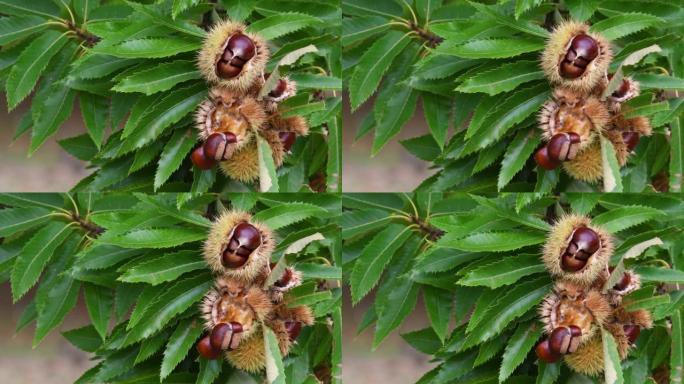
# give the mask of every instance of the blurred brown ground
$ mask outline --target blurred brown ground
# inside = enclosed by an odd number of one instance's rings
[[[345,97],[343,121],[344,128],[343,135],[343,192],[407,192],[412,191],[425,179],[433,173],[428,167],[428,163],[418,159],[409,153],[398,141],[423,135],[428,132],[420,104],[414,116],[402,129],[398,135],[391,139],[381,151],[374,157],[370,157],[374,132],[369,133],[355,143],[354,139],[357,130],[362,120],[372,109],[374,99],[370,99],[360,108],[352,114],[349,105]]]
[[[16,324],[29,300],[26,297],[13,306],[9,283],[2,283],[0,287],[0,312],[2,320],[0,324],[0,383],[15,384],[33,383],[50,384],[73,383],[81,374],[94,365],[87,354],[72,346],[59,332],[79,327],[89,323],[88,315],[83,303],[79,302],[75,310],[67,317],[62,325],[48,335],[37,348],[32,349],[32,342],[35,329],[33,325],[28,326],[15,335]],[[32,291],[28,296],[32,296]]]
[[[27,156],[30,140],[30,130],[12,143],[12,138],[20,119],[28,109],[29,102],[25,101],[16,109],[10,113],[7,112],[6,101],[3,95],[0,99],[0,156],[4,164],[0,167],[0,192],[46,192],[50,191],[61,192],[67,191],[81,179],[91,173],[85,167],[85,163],[73,157],[67,153],[58,145],[57,140],[78,135],[85,132],[79,109],[75,107],[72,115],[54,136],[50,137],[40,149],[30,157]]]

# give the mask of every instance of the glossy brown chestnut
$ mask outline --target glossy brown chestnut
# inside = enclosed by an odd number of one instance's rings
[[[212,347],[210,339],[208,335],[204,337],[197,343],[196,348],[199,354],[206,359],[213,360],[218,358],[220,354],[220,350],[217,350]]]
[[[218,161],[224,160],[228,160],[231,152],[229,146],[237,142],[236,136],[232,133],[229,132],[225,133],[218,132],[210,135],[205,142],[203,146],[205,156]]]
[[[570,326],[568,327],[560,327],[553,330],[548,339],[551,352],[558,354],[566,354],[575,352],[579,344],[579,336],[581,336],[581,330],[575,326]]]
[[[297,321],[291,321],[287,320],[289,321],[285,321],[285,326],[287,330],[289,337],[290,341],[294,341],[297,338],[301,331],[302,327],[302,323]]]
[[[261,235],[257,229],[250,224],[245,222],[237,225],[233,231],[232,236],[222,256],[222,263],[225,267],[232,268],[236,268],[240,267],[246,263],[251,253],[261,245]]]
[[[279,138],[283,145],[283,149],[287,152],[289,152],[292,147],[293,146],[296,139],[296,134],[293,132],[279,132]]]
[[[229,79],[238,76],[242,70],[244,65],[256,54],[256,48],[252,40],[248,37],[239,33],[230,37],[223,53],[216,65],[216,72],[218,76],[224,79]]]
[[[569,272],[576,272],[582,269],[587,264],[588,260],[600,247],[600,240],[597,233],[590,229],[585,227],[580,227],[575,230],[565,251],[562,256],[561,266],[564,271]]]
[[[558,167],[561,163],[556,160],[553,160],[549,155],[547,146],[543,146],[535,153],[534,157],[537,164],[541,167],[547,170],[552,170]]]
[[[537,345],[535,349],[536,354],[539,358],[547,363],[555,363],[560,359],[561,355],[556,353],[552,352],[550,348],[548,339],[545,339]]]
[[[630,284],[631,283],[631,279],[630,274],[625,272],[618,282],[613,286],[613,289],[617,291],[622,291],[626,289]],[[610,267],[608,271],[612,273],[614,269],[613,267]]]
[[[640,327],[636,325],[631,324],[623,325],[623,329],[626,336],[630,344],[634,343],[638,337],[640,333]]]
[[[639,133],[635,132],[623,132],[622,135],[623,140],[626,146],[629,151],[633,151],[639,143],[640,137]]]
[[[292,278],[292,271],[290,268],[286,268],[281,278],[273,284],[277,287],[286,287],[290,282]]]
[[[215,325],[210,334],[210,340],[212,348],[216,350],[225,350],[229,347],[232,336],[232,325],[225,323],[220,323]]]
[[[576,133],[571,132],[569,133],[559,133],[553,136],[547,145],[549,157],[555,161],[565,161],[574,159],[579,148],[580,138]]]
[[[623,78],[622,82],[618,88],[612,94],[613,97],[617,98],[621,98],[625,96],[629,90],[630,88],[630,84],[628,80],[624,79]]]
[[[216,162],[212,158],[208,158],[205,154],[203,146],[199,146],[192,152],[191,156],[191,160],[195,166],[203,170],[207,170],[212,168]]]
[[[274,89],[270,92],[269,91],[269,96],[274,98],[278,98],[282,96],[286,90],[287,86],[287,82],[283,79],[279,79]]]
[[[585,34],[578,34],[572,39],[565,56],[560,64],[560,75],[565,78],[573,79],[582,76],[586,70],[586,67],[599,55],[599,48],[597,42],[592,38]]]

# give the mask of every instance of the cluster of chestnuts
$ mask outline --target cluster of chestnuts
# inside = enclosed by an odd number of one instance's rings
[[[273,234],[266,226],[254,221],[249,213],[238,211],[229,211],[222,214],[213,225],[204,246],[204,257],[211,270],[216,274],[215,286],[207,293],[201,305],[204,326],[208,333],[197,343],[196,348],[201,356],[208,359],[216,359],[223,356],[236,368],[250,372],[258,372],[264,368],[265,354],[263,327],[269,327],[277,337],[280,351],[283,356],[288,354],[291,346],[305,325],[312,325],[314,321],[311,309],[307,306],[288,306],[287,291],[301,284],[301,273],[288,266],[276,278],[270,279],[270,275],[278,271],[269,260],[275,246]]]
[[[640,288],[640,277],[631,270],[626,270],[616,284],[608,286],[610,276],[614,269],[608,265],[613,249],[611,235],[591,222],[589,218],[576,215],[568,215],[563,217],[554,225],[544,247],[543,262],[555,280],[552,292],[546,296],[540,308],[540,314],[546,336],[535,348],[538,357],[548,363],[555,363],[562,358],[574,371],[593,376],[601,373],[604,366],[602,328],[611,333],[616,342],[620,358],[624,359],[643,328],[652,328],[651,313],[643,309],[628,311],[623,304],[623,296]]]
[[[542,56],[542,68],[555,89],[550,100],[543,105],[539,118],[544,144],[534,155],[537,164],[546,169],[550,170],[562,165],[565,171],[575,179],[592,183],[599,181],[603,175],[600,136],[607,138],[614,147],[619,165],[624,166],[642,136],[651,135],[650,121],[644,116],[625,118],[625,112],[628,108],[622,103],[639,95],[639,83],[628,77],[623,79],[619,86],[610,95],[606,92],[613,75],[608,73],[612,55],[610,44],[598,33],[590,32],[588,25],[570,21],[561,24],[552,32]]]
[[[296,83],[286,77],[278,79],[269,89],[264,89],[270,74],[264,71],[270,53],[265,41],[259,35],[247,32],[243,24],[223,20],[209,31],[198,57],[198,66],[201,73],[212,86],[207,99],[199,105],[195,118],[201,144],[191,153],[191,161],[199,168],[205,170],[214,167],[217,163],[222,171],[231,178],[246,183],[254,182],[259,176],[257,135],[263,138],[270,146],[275,166],[281,166],[285,155],[291,150],[297,136],[308,135],[308,123],[302,116],[282,117],[278,108],[280,102],[296,94]]]

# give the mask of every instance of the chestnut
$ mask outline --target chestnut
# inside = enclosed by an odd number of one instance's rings
[[[623,329],[626,336],[630,344],[634,343],[638,337],[640,333],[640,328],[638,325],[628,324],[623,326]]]
[[[296,134],[293,132],[279,132],[279,138],[283,146],[284,151],[289,152],[294,143],[296,139]]]
[[[622,82],[618,88],[612,94],[613,97],[618,98],[618,99],[623,97],[626,95],[630,88],[630,84],[628,80],[623,78]]]
[[[203,146],[205,156],[218,161],[224,160],[228,160],[233,152],[229,145],[237,142],[236,136],[232,133],[228,132],[226,133],[218,132],[210,135],[205,142]]]
[[[285,321],[285,327],[288,333],[290,341],[294,341],[299,335],[301,331],[302,327],[302,323],[298,321],[293,321],[287,320],[289,321]]]
[[[580,142],[580,136],[573,132],[568,133],[558,133],[552,137],[547,146],[548,155],[552,160],[561,161],[571,160],[575,158],[578,150],[578,145]]]
[[[573,37],[571,41],[564,57],[560,64],[560,75],[565,78],[574,79],[582,76],[586,70],[587,66],[599,55],[599,48],[597,42],[591,37],[582,33]]]
[[[286,90],[287,86],[287,82],[283,79],[279,79],[276,85],[273,90],[270,91],[268,95],[273,98],[278,98],[282,96]]]
[[[549,341],[550,340],[546,339],[541,342],[535,347],[535,351],[538,357],[547,363],[555,363],[560,359],[561,355],[552,351],[549,345]]]
[[[230,346],[233,330],[231,325],[226,323],[220,323],[215,325],[210,334],[210,340],[212,348],[216,350],[226,350]]]
[[[225,79],[230,79],[239,75],[247,62],[255,56],[256,52],[256,47],[250,38],[240,33],[238,33],[233,35],[229,38],[223,53],[216,64],[216,73],[218,77]]]
[[[282,276],[279,280],[274,283],[275,286],[280,288],[285,287],[289,284],[292,278],[292,271],[290,268],[286,268]]]
[[[576,272],[581,270],[587,264],[588,260],[600,247],[600,240],[597,233],[586,227],[578,227],[573,233],[567,247],[562,256],[561,266],[564,271],[569,272]]]
[[[196,348],[199,354],[203,357],[209,360],[213,360],[218,358],[220,354],[220,350],[214,349],[211,344],[210,336],[205,336],[197,343]]]
[[[200,169],[205,170],[211,169],[215,164],[215,160],[206,156],[204,150],[203,146],[199,146],[193,151],[191,155],[191,159],[192,163]]]
[[[626,289],[630,284],[631,282],[631,278],[629,273],[625,272],[621,278],[613,287],[614,290],[618,291],[622,291]],[[614,269],[613,267],[610,267],[608,271],[612,273]]]
[[[550,350],[556,354],[574,353],[579,345],[579,336],[581,336],[581,330],[576,326],[572,325],[567,327],[560,327],[553,330],[548,339]]]
[[[553,170],[561,164],[556,160],[552,159],[549,155],[547,146],[543,146],[535,153],[534,157],[537,164],[543,168],[547,170]]]
[[[640,137],[639,133],[635,132],[623,132],[622,135],[623,140],[627,148],[630,152],[634,150],[638,144],[639,143]]]
[[[238,268],[244,265],[247,261],[251,253],[261,245],[261,235],[257,228],[250,224],[245,222],[244,222],[237,225],[232,232],[232,236],[222,256],[222,263],[225,267],[232,268]]]

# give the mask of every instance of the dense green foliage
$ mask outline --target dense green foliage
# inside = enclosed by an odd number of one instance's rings
[[[194,344],[203,332],[198,304],[213,283],[213,278],[202,256],[201,249],[213,216],[224,209],[247,209],[276,232],[277,246],[271,261],[293,265],[303,273],[303,284],[292,292],[296,303],[311,305],[316,319],[315,325],[303,329],[297,343],[282,363],[277,383],[317,383],[313,372],[339,382],[341,365],[341,290],[336,282],[342,277],[338,266],[341,242],[336,221],[340,211],[340,198],[333,196],[278,195],[234,194],[223,196],[206,194],[188,201],[179,209],[176,203],[187,199],[175,194],[83,194],[5,194],[0,197],[0,282],[10,281],[14,303],[22,299],[26,307],[17,324],[17,331],[35,322],[34,346],[39,344],[47,334],[60,326],[82,295],[92,322],[84,327],[65,331],[63,335],[77,348],[93,354],[98,364],[84,374],[77,382],[175,382],[182,383],[243,382],[263,382],[261,377],[250,378],[222,360],[199,359]],[[26,294],[35,286],[34,294]],[[292,202],[306,199],[307,203]],[[280,360],[279,352],[273,358]]]
[[[334,92],[341,90],[341,51],[339,45],[340,11],[336,1],[217,1],[179,0],[150,1],[98,0],[1,0],[0,8],[0,83],[7,97],[8,109],[12,110],[24,100],[29,100],[30,108],[21,119],[14,138],[30,133],[29,155],[39,150],[71,115],[77,99],[88,132],[60,141],[62,148],[80,160],[87,161],[94,172],[75,187],[76,191],[112,189],[146,191],[189,191],[198,192],[246,189],[241,185],[235,185],[215,170],[202,172],[193,168],[188,156],[197,141],[192,112],[207,93],[207,86],[193,63],[207,30],[217,20],[227,18],[252,24],[251,31],[259,32],[271,42],[272,58],[267,66],[268,71],[278,70],[298,82],[299,96],[284,103],[288,112],[306,116],[312,127],[310,136],[298,140],[279,173],[275,191],[309,191],[309,180],[334,191],[340,188],[340,110],[341,98]],[[287,53],[312,44],[318,51],[302,56],[295,64],[278,67],[279,60]]]
[[[373,155],[395,136],[416,112],[419,99],[430,133],[401,142],[416,157],[431,163],[439,171],[420,186],[419,190],[535,191],[596,190],[602,186],[573,181],[560,170],[548,171],[538,168],[531,157],[540,142],[535,113],[552,92],[539,65],[539,58],[550,28],[563,18],[586,21],[612,41],[615,55],[610,71],[615,73],[630,53],[655,45],[661,50],[649,54],[635,65],[625,65],[621,71],[641,82],[642,96],[629,102],[639,114],[649,116],[655,129],[654,135],[644,139],[622,172],[622,190],[636,192],[668,186],[671,191],[681,191],[684,143],[681,126],[684,100],[675,93],[684,89],[684,9],[680,0],[637,1],[633,0],[573,0],[557,1],[527,0],[477,1],[405,0],[343,0],[343,19],[344,79],[352,110],[372,101],[372,110],[357,129],[356,138],[373,133]]]
[[[542,333],[537,308],[551,286],[551,279],[540,259],[541,249],[553,219],[564,212],[588,214],[599,224],[614,234],[615,250],[611,265],[623,264],[641,274],[642,288],[624,298],[631,308],[647,308],[654,314],[654,329],[643,331],[621,370],[625,383],[643,384],[654,375],[669,377],[670,382],[682,381],[684,361],[684,340],[682,318],[684,311],[684,292],[679,288],[684,282],[684,201],[677,195],[659,195],[570,194],[559,196],[536,194],[506,194],[496,198],[462,194],[417,194],[412,195],[378,194],[352,194],[343,196],[342,233],[344,282],[349,285],[353,302],[358,303],[371,293],[375,300],[361,322],[359,332],[374,326],[374,346],[379,345],[414,310],[421,294],[431,325],[402,335],[406,342],[422,353],[432,356],[438,365],[421,379],[419,383],[506,383],[600,382],[573,373],[563,364],[540,364],[533,350]],[[635,246],[656,238],[663,242],[626,258],[626,253]]]

